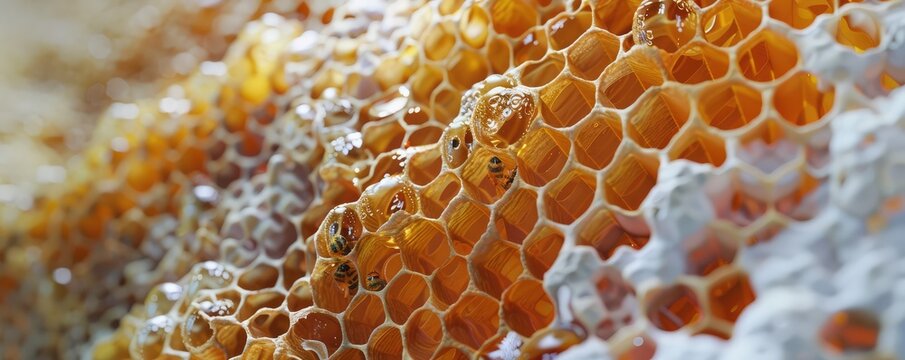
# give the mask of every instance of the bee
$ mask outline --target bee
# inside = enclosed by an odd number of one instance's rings
[[[350,241],[344,236],[340,234],[339,227],[340,227],[338,222],[333,222],[330,227],[328,234],[330,240],[328,245],[330,253],[334,255],[348,255],[352,250],[352,245]]]
[[[356,270],[350,263],[350,261],[343,261],[336,269],[334,273],[334,278],[343,289],[346,295],[354,294],[358,287],[358,275]]]
[[[381,279],[377,272],[370,272],[366,280],[366,289],[373,291],[379,291],[383,289],[387,284],[386,280]]]
[[[501,187],[505,190],[509,189],[514,181],[517,174],[517,169],[513,169],[510,171],[506,172],[504,163],[498,156],[492,156],[489,161],[487,168],[490,173],[498,184],[502,181]]]

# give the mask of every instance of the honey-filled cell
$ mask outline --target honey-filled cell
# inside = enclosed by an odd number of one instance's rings
[[[686,326],[699,322],[703,316],[703,311],[696,294],[688,287],[684,285],[672,285],[667,287],[654,289],[648,292],[646,296],[647,300],[646,307],[646,314],[651,323],[658,328],[665,331],[675,331]]]
[[[555,127],[567,127],[573,125],[589,113],[595,104],[594,85],[584,81],[567,76],[563,76],[546,85],[540,92],[541,113],[546,123]]]
[[[554,316],[554,307],[552,301],[544,290],[541,282],[534,280],[519,280],[507,289],[503,296],[502,301],[503,318],[507,325],[515,331],[524,336],[529,336],[550,324]]]
[[[572,44],[577,38],[586,32],[592,21],[592,14],[587,11],[582,11],[574,14],[566,14],[558,16],[552,20],[548,21],[547,32],[550,36],[551,46],[554,50],[560,50],[565,48]]]
[[[620,159],[608,173],[604,181],[606,198],[609,203],[628,211],[637,210],[657,181],[659,163],[657,159],[641,153],[633,152]]]
[[[499,302],[485,295],[475,294],[466,294],[445,313],[444,321],[448,335],[459,342],[476,350],[480,348],[484,341],[497,332],[500,323],[499,312]]]
[[[583,79],[588,80],[594,80],[598,78],[603,70],[616,59],[619,49],[619,39],[615,36],[607,32],[596,30],[592,30],[582,34],[568,50],[567,57],[570,69],[574,74]]]

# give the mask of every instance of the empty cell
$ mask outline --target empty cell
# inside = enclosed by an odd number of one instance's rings
[[[850,308],[833,313],[829,316],[821,327],[819,333],[820,340],[825,347],[835,353],[852,353],[873,351],[877,344],[881,328],[881,322],[876,315],[868,310],[855,308]]]
[[[616,162],[607,174],[605,180],[605,193],[607,201],[613,205],[629,211],[637,210],[657,181],[659,163],[656,158],[640,153],[634,152],[628,154]]]
[[[259,290],[272,287],[275,285],[279,275],[279,271],[270,265],[260,264],[252,268],[246,269],[238,279],[238,286],[247,290]]]
[[[723,47],[733,46],[749,36],[761,24],[762,13],[760,6],[746,0],[728,0],[719,2],[714,6],[706,10],[702,18],[702,25],[705,39],[712,44]]]
[[[669,152],[669,156],[671,160],[684,159],[703,164],[710,164],[716,167],[722,166],[726,158],[726,153],[725,144],[723,138],[717,135],[711,134],[701,129],[695,129],[681,138],[679,142],[672,147]]]
[[[417,128],[415,131],[406,133],[406,138],[402,145],[403,148],[415,147],[419,146],[437,144],[443,133],[443,128],[431,125],[428,125]]]
[[[437,314],[428,309],[421,309],[413,314],[406,323],[405,328],[405,345],[406,350],[411,357],[418,359],[425,359],[430,358],[438,346],[443,336],[442,322]]]
[[[555,127],[567,127],[576,123],[588,114],[594,106],[595,102],[594,89],[594,85],[581,80],[566,76],[557,79],[547,85],[540,91],[541,111],[545,123]]]
[[[283,276],[283,284],[284,288],[291,288],[297,279],[298,279],[307,274],[307,255],[302,249],[294,249],[287,253],[283,260],[282,272]]]
[[[367,344],[367,359],[389,360],[402,359],[403,348],[403,344],[400,331],[398,328],[391,326],[384,326],[374,332]]]
[[[674,88],[654,88],[643,96],[639,101],[637,107],[633,108],[628,116],[627,129],[629,135],[641,147],[662,149],[666,147],[683,126],[688,119],[690,108],[690,101],[682,90]]]
[[[594,80],[598,78],[603,70],[616,59],[619,51],[619,39],[615,36],[607,32],[596,30],[585,32],[567,51],[567,57],[571,72],[581,78],[588,80]]]
[[[270,309],[278,309],[285,299],[285,295],[277,291],[257,291],[245,297],[244,301],[236,314],[236,320],[243,321],[249,318],[259,310],[267,308]],[[238,301],[233,303],[238,305]]]
[[[650,322],[659,329],[667,331],[674,331],[697,322],[702,318],[702,310],[695,294],[691,289],[684,285],[679,284],[650,290],[645,297],[647,299],[645,308],[645,312]]]
[[[459,179],[454,173],[446,173],[440,175],[429,184],[421,190],[420,196],[423,215],[429,218],[438,218],[452,199],[460,192],[461,186]]]
[[[289,311],[294,312],[313,306],[313,295],[311,287],[308,281],[302,280],[301,281],[297,281],[289,291],[286,298],[286,305]]]
[[[455,303],[467,287],[470,279],[468,271],[468,264],[464,258],[458,256],[454,256],[445,263],[431,280],[431,287],[435,306],[439,308],[444,309],[451,304]]]
[[[517,37],[521,35],[530,28],[538,24],[538,15],[535,9],[535,5],[527,0],[493,0],[490,7],[492,22],[494,29],[499,33],[505,34],[513,37]]]
[[[727,74],[729,66],[729,56],[721,50],[705,43],[701,42],[692,42],[666,58],[666,66],[670,79],[687,84],[695,84],[707,81],[715,80],[721,78]]]
[[[593,200],[596,189],[596,179],[591,175],[579,170],[571,170],[552,183],[544,192],[544,202],[545,214],[549,220],[563,224],[570,224],[580,217],[590,205]]]
[[[603,105],[620,109],[626,108],[635,102],[648,88],[662,84],[664,79],[660,71],[661,67],[659,63],[655,61],[650,52],[636,49],[631,51],[620,61],[613,63],[604,70],[598,91],[600,96],[600,101]]]
[[[544,86],[554,79],[561,73],[565,66],[564,60],[562,55],[558,53],[550,53],[542,59],[536,62],[528,63],[523,69],[520,76],[521,83],[526,86],[533,87],[537,87]]]
[[[395,277],[387,286],[385,298],[387,305],[388,314],[393,321],[397,324],[404,324],[414,310],[422,306],[427,300],[430,295],[430,291],[424,278],[418,275],[408,273],[404,273]]]
[[[248,330],[251,336],[255,338],[276,338],[286,333],[289,327],[289,317],[285,313],[274,310],[265,310],[257,312],[248,322]]]
[[[625,246],[638,250],[645,246],[649,239],[649,231],[642,233],[638,231],[631,231],[624,226],[615,215],[605,208],[598,208],[591,211],[591,214],[578,225],[577,232],[577,244],[591,246],[597,251],[601,259],[606,260],[610,258],[615,252],[618,247]]]
[[[567,137],[558,131],[542,127],[527,133],[517,153],[517,159],[520,179],[527,183],[536,186],[542,186],[556,178],[560,173],[568,160],[571,143]]]
[[[524,255],[525,267],[536,279],[543,279],[546,272],[551,268],[559,253],[564,241],[563,233],[555,228],[548,226],[544,226],[531,235],[525,241],[522,249]]]
[[[361,350],[355,348],[347,347],[341,349],[333,355],[330,359],[333,360],[365,360],[366,358],[364,354]]]
[[[749,79],[760,82],[768,82],[780,77],[795,67],[798,61],[797,47],[792,42],[781,35],[769,30],[764,30],[746,40],[737,51],[737,65],[742,74]]]
[[[582,164],[597,170],[600,170],[609,165],[622,141],[622,124],[618,114],[611,112],[605,112],[603,113],[594,113],[587,119],[581,122],[574,133],[575,149],[576,159]]]
[[[715,84],[704,89],[698,99],[698,108],[701,118],[709,125],[720,130],[733,130],[747,125],[761,113],[763,106],[761,92],[739,81],[731,80]]]
[[[350,343],[357,344],[366,344],[369,338],[374,329],[385,322],[386,318],[383,303],[379,297],[371,294],[360,294],[352,302],[343,317],[345,336]]]
[[[497,332],[500,323],[499,312],[499,302],[485,295],[475,294],[466,294],[445,313],[444,321],[448,335],[459,342],[474,349],[479,349],[485,340],[490,338]]]
[[[501,294],[522,274],[523,270],[519,247],[509,242],[494,238],[489,238],[478,247],[470,257],[471,269],[474,276],[473,281],[476,287],[496,298],[500,298]]]
[[[586,32],[592,21],[592,17],[590,11],[582,11],[574,14],[562,14],[547,22],[547,32],[550,37],[551,47],[555,50],[560,50],[565,48],[572,44],[577,38]]]
[[[508,288],[504,294],[502,300],[503,317],[509,327],[520,334],[527,337],[550,324],[554,317],[554,305],[544,289],[541,282],[536,280],[525,279],[518,281]]]
[[[496,217],[494,223],[500,238],[520,245],[528,234],[534,227],[537,222],[538,217],[537,212],[537,194],[530,190],[524,189],[520,189],[515,192],[496,208]]]
[[[482,204],[463,198],[450,205],[446,219],[446,225],[452,241],[452,245],[455,252],[461,255],[469,255],[475,243],[482,237],[486,230],[489,223],[490,211],[487,207]]]
[[[431,220],[421,218],[417,218],[406,224],[395,238],[401,252],[403,263],[407,269],[427,275],[432,273],[450,257],[451,251],[446,233],[441,224]]]
[[[807,72],[798,72],[778,86],[774,95],[773,105],[780,114],[788,123],[798,126],[803,126],[817,122],[832,109],[835,97],[835,88],[831,85],[826,85],[822,90],[818,85],[818,80],[817,76]]]
[[[716,317],[734,323],[744,309],[746,307],[755,300],[755,294],[749,282],[747,275],[741,272],[737,272],[721,278],[710,285],[709,293],[711,313]]]
[[[323,344],[326,348],[329,354],[336,352],[344,338],[340,324],[334,316],[318,312],[310,312],[301,315],[291,327],[289,332],[297,344],[306,341],[317,341]]]
[[[811,25],[818,15],[833,13],[834,8],[833,0],[812,0],[808,1],[790,0],[772,0],[769,6],[769,14],[771,18],[781,21],[796,29],[804,29]]]

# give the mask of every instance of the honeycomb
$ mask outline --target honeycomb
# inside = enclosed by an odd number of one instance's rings
[[[8,306],[1,310],[3,358],[190,359],[521,359],[778,358],[895,357],[905,355],[902,280],[903,189],[895,179],[902,173],[905,61],[903,3],[894,1],[615,0],[361,1],[298,2],[289,12],[265,12],[245,26],[221,61],[208,61],[152,99],[111,106],[99,125],[92,144],[61,187],[49,190],[3,234],[0,295]]]

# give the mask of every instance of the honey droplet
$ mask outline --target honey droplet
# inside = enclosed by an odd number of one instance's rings
[[[697,29],[697,12],[692,2],[688,0],[645,0],[639,6],[635,13],[632,31],[635,44],[643,44],[657,47],[668,52],[674,52],[687,43],[695,36]]]

